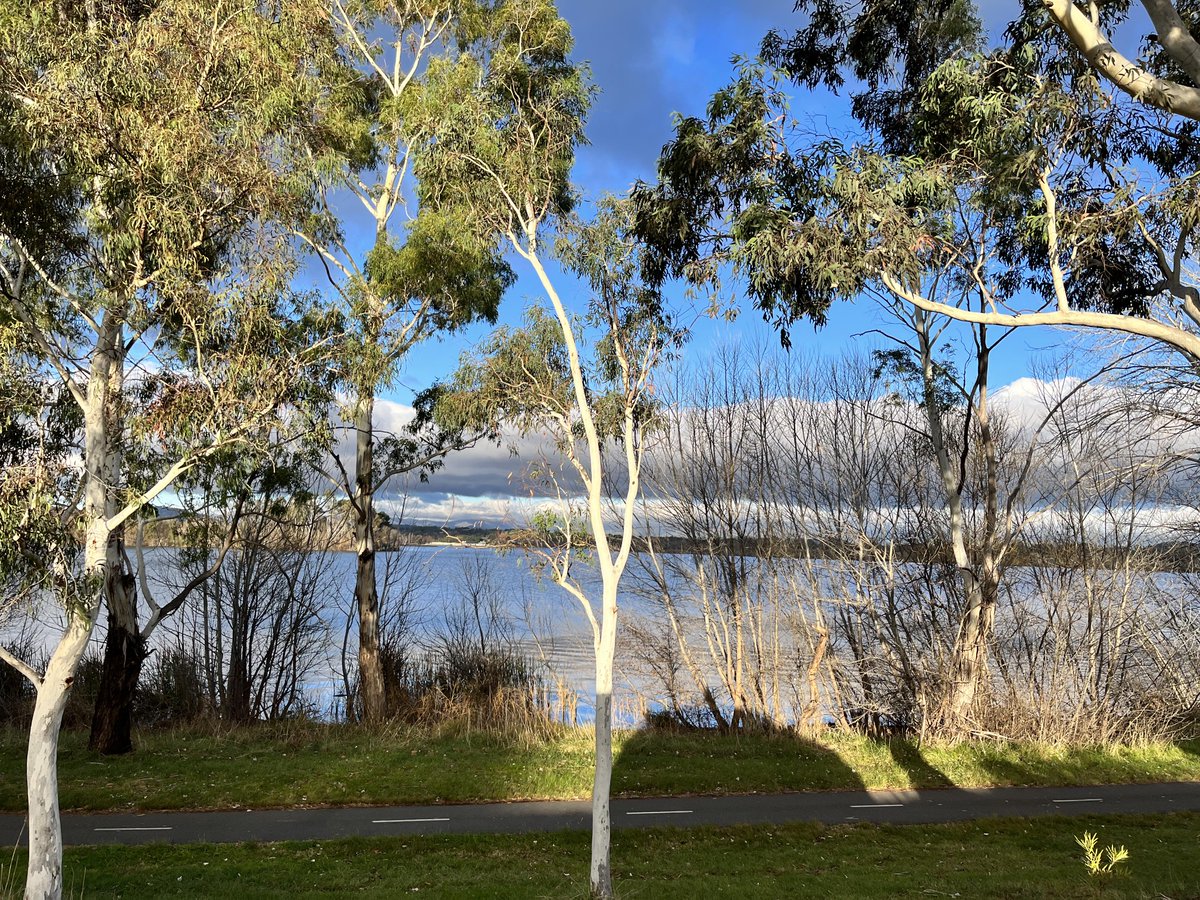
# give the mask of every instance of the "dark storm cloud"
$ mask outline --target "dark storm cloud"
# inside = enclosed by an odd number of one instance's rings
[[[413,478],[396,478],[389,481],[381,496],[388,500],[398,500],[404,496],[427,495],[434,502],[444,499],[444,495],[493,499],[544,496],[553,492],[552,486],[529,476],[529,468],[534,465],[546,470],[549,460],[558,459],[553,444],[548,438],[537,434],[524,436],[509,432],[503,435],[500,443],[482,442],[472,447],[449,454],[443,466],[432,473],[425,483]],[[380,398],[375,405],[374,425],[378,436],[402,435],[414,416],[411,406]],[[348,468],[354,454],[353,432],[344,419],[338,418],[333,421],[339,437],[334,451]],[[559,472],[559,482],[565,491],[577,490],[578,480],[564,472]]]
[[[449,455],[444,466],[430,475],[428,482],[420,484],[410,482],[406,489],[412,493],[442,493],[463,496],[492,498],[542,496],[552,492],[551,488],[529,474],[530,466],[546,466],[545,460],[555,453],[549,439],[533,436],[523,438],[508,434],[501,444],[482,443],[472,448]],[[567,490],[575,488],[577,479],[569,479]]]

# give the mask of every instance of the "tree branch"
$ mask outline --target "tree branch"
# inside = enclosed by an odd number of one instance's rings
[[[1152,75],[1119,52],[1098,27],[1072,0],[1044,0],[1048,13],[1084,56],[1089,65],[1117,87],[1134,98],[1160,109],[1200,121],[1200,89],[1185,86]],[[1142,0],[1153,18],[1153,0]],[[1164,47],[1174,59],[1173,49],[1164,42]]]
[[[42,677],[33,668],[10,652],[2,645],[0,645],[0,660],[4,661],[31,682],[35,689],[40,690],[43,682]]]
[[[1142,0],[1142,4],[1154,24],[1159,42],[1169,55],[1195,82],[1200,83],[1200,46],[1192,36],[1173,3],[1162,0]]]
[[[1117,314],[1070,310],[1065,311],[1016,313],[1009,314],[976,312],[933,301],[906,289],[889,273],[882,273],[881,278],[888,288],[911,304],[926,311],[943,315],[965,322],[1000,325],[1008,327],[1047,326],[1065,326],[1114,331],[1149,338],[1167,344],[1194,362],[1200,361],[1200,338],[1177,327],[1153,320]]]

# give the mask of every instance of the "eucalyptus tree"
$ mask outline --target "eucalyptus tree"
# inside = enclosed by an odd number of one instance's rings
[[[795,31],[771,30],[762,42],[763,57],[786,69],[796,83],[842,89],[850,72],[861,89],[852,95],[852,109],[857,120],[893,139],[892,150],[903,145],[914,104],[934,70],[953,55],[982,49],[986,37],[975,0],[862,0],[846,3],[829,0],[798,0],[790,11],[807,17]],[[1158,0],[1139,0],[1154,32],[1143,34],[1139,47],[1122,51],[1110,38],[1120,27],[1126,40],[1131,36],[1130,19],[1131,0],[1101,3],[1069,0],[1025,0],[1013,6],[1007,35],[1017,43],[1032,39],[1075,58],[1067,64],[1076,71],[1089,68],[1129,96],[1145,104],[1193,120],[1200,120],[1200,45],[1195,37],[1197,11],[1189,4]]]
[[[1120,51],[1110,40],[1109,33],[1127,17],[1131,2],[1100,4],[1092,2],[1083,7],[1073,0],[1045,0],[1037,5],[1026,1],[1023,11],[1026,21],[1038,22],[1038,12],[1043,11],[1059,30],[1060,36],[1070,42],[1082,57],[1082,61],[1116,87],[1135,99],[1164,111],[1200,122],[1200,44],[1196,40],[1197,14],[1192,5],[1158,0],[1140,0],[1155,32],[1144,36],[1142,46],[1133,57]]]
[[[463,398],[460,411],[514,428],[523,434],[538,432],[550,435],[565,464],[560,471],[551,463],[544,471],[559,505],[536,516],[533,525],[550,578],[580,604],[592,631],[595,668],[595,755],[591,889],[595,896],[612,897],[610,861],[613,681],[620,585],[632,552],[645,452],[656,428],[652,377],[655,366],[681,336],[664,311],[659,293],[644,286],[638,279],[639,249],[628,232],[629,205],[605,201],[594,221],[561,229],[555,255],[591,287],[585,318],[572,315],[548,279],[546,288],[551,308],[530,307],[523,328],[501,329],[458,371],[450,397]],[[598,597],[578,576],[589,555],[601,577]],[[607,520],[610,499],[614,500],[616,523]]]
[[[996,618],[1010,558],[1032,520],[1054,510],[1054,497],[1036,497],[1037,512],[1032,512],[1028,489],[1043,431],[1058,406],[1079,388],[1070,389],[1027,434],[1015,435],[991,403],[991,356],[1010,331],[995,335],[984,325],[974,326],[961,366],[936,351],[951,322],[908,305],[890,291],[879,295],[868,286],[865,292],[890,305],[904,332],[888,334],[898,346],[875,355],[882,372],[908,387],[925,426],[908,425],[919,436],[922,453],[934,466],[944,507],[924,541],[948,546],[959,591],[952,614],[953,632],[936,689],[923,711],[922,732],[958,735],[981,729],[974,714],[987,686]],[[953,283],[944,271],[939,276]]]
[[[852,4],[805,0],[795,6],[808,20],[792,34],[770,33],[763,43],[763,57],[784,78],[805,86],[843,87],[848,72],[860,88],[850,107],[871,138],[853,149],[826,142],[814,153],[805,148],[763,66],[745,66],[735,83],[714,96],[707,118],[685,117],[661,158],[659,187],[643,189],[639,230],[663,251],[657,268],[708,278],[717,259],[730,260],[746,277],[751,300],[783,328],[800,316],[821,322],[829,305],[858,279],[816,243],[793,237],[821,216],[822,187],[837,183],[831,160],[841,158],[841,173],[881,165],[894,196],[887,203],[894,213],[911,210],[915,222],[889,234],[899,215],[876,222],[863,205],[853,226],[871,237],[874,267],[916,307],[976,324],[1006,327],[1057,325],[1109,331],[1158,341],[1181,352],[1192,364],[1200,350],[1200,306],[1187,263],[1195,232],[1194,174],[1197,159],[1194,14],[1190,7],[1150,0],[1141,3],[1157,31],[1144,37],[1136,65],[1105,36],[1128,18],[1130,2],[1081,5],[1065,0],[1023,3],[1009,27],[1006,45],[979,56],[984,40],[974,4],[960,0],[931,0],[915,4],[876,0]],[[902,282],[898,268],[935,249],[919,226],[929,191],[956,191],[990,207],[999,225],[995,249],[1012,270],[989,290],[990,301],[981,309],[941,302]],[[869,185],[861,197],[842,197],[841,201],[872,203],[878,196]],[[1105,89],[1107,80],[1134,100]]]
[[[27,764],[30,847],[26,896],[59,897],[62,881],[56,766],[58,732],[68,693],[103,604],[110,611],[106,655],[139,654],[135,585],[123,551],[123,526],[205,457],[235,444],[247,447],[257,428],[308,383],[296,375],[323,354],[318,318],[290,288],[292,269],[285,231],[271,223],[287,197],[277,170],[285,136],[300,125],[317,92],[310,62],[326,31],[327,16],[319,4],[293,3],[270,9],[239,0],[165,0],[159,3],[66,3],[49,1],[0,5],[0,95],[8,113],[5,154],[20,153],[38,165],[39,180],[54,186],[34,193],[29,204],[0,203],[0,320],[38,381],[57,382],[83,418],[76,533],[82,535],[82,564],[61,570],[57,590],[66,625],[44,672],[9,658],[36,687]],[[174,447],[175,455],[143,481],[130,478],[125,462],[129,447],[148,443]],[[56,511],[71,513],[76,498],[68,498]]]
[[[511,378],[524,374],[522,361],[536,365],[525,378],[530,392],[500,397],[490,390],[480,396],[527,409],[571,445],[581,441],[571,469],[584,487],[582,536],[569,515],[555,529],[566,548],[581,539],[593,546],[602,584],[598,612],[591,617],[597,664],[596,741],[590,885],[595,896],[612,896],[609,798],[612,764],[612,661],[616,643],[617,593],[631,547],[645,423],[642,412],[650,369],[669,330],[662,326],[656,292],[645,288],[637,276],[641,256],[628,233],[628,212],[618,204],[593,224],[563,231],[558,251],[567,264],[590,283],[596,298],[592,310],[603,335],[594,358],[603,376],[617,387],[604,407],[590,386],[578,327],[546,266],[543,242],[574,205],[568,176],[592,94],[585,73],[569,60],[572,41],[569,27],[547,0],[516,0],[497,8],[492,43],[484,60],[432,61],[426,83],[429,110],[444,110],[430,154],[417,161],[416,173],[422,184],[434,188],[436,199],[462,209],[532,269],[545,294],[549,309],[533,313],[526,330],[504,334],[490,346],[495,363],[482,369]],[[622,456],[620,538],[605,521],[606,435],[615,433]],[[591,608],[587,598],[571,580],[568,553],[555,577],[559,584]],[[488,420],[495,409],[475,407],[469,414]],[[530,428],[534,418],[517,419]]]
[[[1080,5],[1068,0],[1024,3],[1009,26],[1005,45],[975,57],[962,53],[983,44],[967,3],[949,3],[963,23],[957,45],[937,38],[935,30],[911,29],[905,42],[889,45],[886,33],[871,24],[883,21],[926,21],[947,7],[947,0],[915,5],[876,0],[855,8],[843,7],[819,28],[820,15],[785,40],[774,34],[763,45],[769,58],[802,83],[839,85],[843,66],[872,84],[872,90],[854,99],[860,121],[880,134],[886,150],[910,152],[915,170],[902,176],[911,184],[957,157],[972,157],[979,167],[948,176],[966,190],[988,178],[988,200],[1004,213],[1013,266],[1031,275],[1025,295],[981,310],[958,309],[912,290],[906,299],[915,306],[972,323],[1008,327],[1054,325],[1103,330],[1153,340],[1174,348],[1193,364],[1200,349],[1200,307],[1186,261],[1195,230],[1194,173],[1198,156],[1197,51],[1195,11],[1183,5],[1147,0],[1141,4],[1156,32],[1143,36],[1136,65],[1113,45],[1106,34],[1125,23],[1131,31],[1130,2]],[[890,97],[909,113],[903,122],[861,116],[868,95],[878,102]],[[899,70],[906,89],[890,94],[878,86]],[[998,158],[974,153],[974,148],[1008,142]],[[824,59],[810,51],[817,44],[829,50]]]
[[[455,200],[483,218],[534,271],[550,308],[532,313],[527,328],[490,344],[492,363],[484,368],[521,392],[508,395],[500,409],[528,428],[536,419],[560,436],[559,444],[583,490],[582,507],[543,522],[559,549],[552,570],[555,581],[584,605],[592,627],[596,669],[596,711],[590,885],[593,896],[611,897],[612,673],[617,634],[617,592],[631,551],[645,437],[648,378],[668,333],[655,293],[636,278],[641,256],[628,232],[628,211],[617,204],[591,225],[564,234],[558,249],[566,264],[589,282],[595,296],[591,311],[603,334],[594,356],[600,375],[614,386],[605,402],[590,386],[580,331],[545,264],[544,237],[573,205],[567,177],[591,95],[584,74],[567,60],[572,40],[567,26],[547,4],[531,0],[514,6],[483,78],[464,72],[468,84],[481,79],[485,90],[466,96],[451,77],[442,78],[443,101],[455,111],[449,126],[440,132],[428,165]],[[571,575],[572,550],[581,541],[593,548],[601,582],[600,598],[591,601]],[[616,531],[605,522],[606,478],[613,473],[604,458],[604,444],[613,434],[621,458],[619,486],[611,489],[623,502]],[[499,398],[494,390],[481,396]]]
[[[63,585],[76,563],[77,543],[71,533],[69,507],[79,483],[70,461],[78,429],[78,410],[71,398],[58,386],[40,379],[40,374],[9,341],[19,336],[5,330],[0,335],[0,465],[5,475],[0,481],[0,619],[42,591],[52,591]],[[0,646],[0,658],[21,668],[23,664]]]
[[[772,32],[763,43],[766,62],[743,64],[734,82],[714,96],[705,118],[684,118],[660,159],[659,184],[639,187],[639,232],[659,249],[650,277],[681,273],[710,286],[730,271],[743,280],[750,298],[783,332],[802,316],[821,323],[831,305],[871,294],[908,307],[918,332],[943,316],[972,324],[986,367],[986,330],[1043,325],[1077,326],[1155,340],[1181,351],[1193,371],[1200,348],[1200,308],[1187,261],[1195,239],[1196,123],[1173,118],[1170,84],[1136,94],[1148,103],[1134,102],[1107,88],[1105,52],[1081,57],[1061,30],[1072,4],[1026,4],[1009,30],[1008,45],[983,55],[980,24],[971,4],[950,0],[905,5],[884,0],[848,6],[816,0],[798,5],[809,14],[807,24],[786,38]],[[786,108],[783,81],[840,88],[848,71],[858,82],[851,109],[868,136],[854,144],[803,134]],[[1163,32],[1145,48],[1150,67],[1165,75],[1178,74],[1179,34]],[[1121,3],[1090,7],[1095,27],[1118,22],[1128,7]],[[939,460],[951,507],[955,507],[953,468]],[[983,558],[993,570],[1002,546],[989,538]],[[966,655],[955,679],[968,685]]]
[[[796,84],[841,88],[849,72],[862,88],[852,99],[852,111],[893,165],[907,162],[909,170],[895,177],[920,191],[919,181],[954,161],[975,160],[948,177],[983,198],[1003,212],[1013,272],[1029,275],[1024,296],[982,310],[956,307],[911,290],[908,303],[964,321],[1001,327],[1062,326],[1101,330],[1161,342],[1194,361],[1200,348],[1200,308],[1187,261],[1195,229],[1194,174],[1198,143],[1196,13],[1190,6],[1150,0],[1141,3],[1155,31],[1144,36],[1137,54],[1121,53],[1107,36],[1129,20],[1132,4],[1028,0],[1016,9],[1003,46],[978,55],[985,42],[975,5],[963,0],[931,0],[915,4],[873,0],[850,4],[805,0],[795,6],[808,20],[792,33],[771,32],[763,42],[763,57]],[[663,159],[665,177],[687,191],[680,163],[705,140],[717,138],[726,170],[713,177],[726,185],[690,209],[702,215],[732,211],[743,227],[729,249],[753,270],[754,299],[766,310],[789,309],[792,315],[822,316],[828,298],[811,293],[821,278],[800,273],[820,264],[787,251],[788,227],[771,236],[753,209],[774,189],[783,190],[795,218],[812,210],[788,180],[811,181],[791,154],[773,155],[751,139],[739,149],[732,135],[749,136],[754,113],[725,93],[722,108],[712,107],[709,128],[700,119],[686,119]],[[704,225],[681,229],[670,254],[697,253]],[[1009,145],[998,158],[974,152],[976,148],[1008,139]],[[666,236],[662,209],[650,229]],[[751,171],[766,176],[759,185],[747,185]],[[684,204],[676,203],[675,217],[684,219]],[[756,260],[749,260],[749,244],[757,244]],[[789,288],[809,281],[798,293]]]
[[[443,116],[454,114],[430,96],[425,84],[440,68],[485,57],[503,6],[478,0],[393,0],[387,2],[334,1],[331,12],[339,43],[339,65],[332,67],[333,98],[310,146],[316,213],[298,225],[295,232],[318,256],[343,303],[348,325],[341,380],[348,395],[344,417],[353,429],[354,460],[347,465],[336,455],[330,478],[349,501],[357,560],[354,592],[358,629],[359,692],[363,717],[371,722],[387,715],[380,649],[380,612],[376,569],[375,498],[392,476],[426,470],[454,447],[470,443],[477,435],[445,433],[432,425],[389,436],[377,435],[373,414],[378,393],[393,384],[406,355],[416,344],[480,318],[494,321],[501,295],[511,281],[511,271],[498,251],[496,236],[470,219],[470,211],[431,201],[432,188],[414,179]]]

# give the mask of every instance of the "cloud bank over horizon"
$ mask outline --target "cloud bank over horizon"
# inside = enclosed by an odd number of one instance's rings
[[[394,480],[380,496],[380,507],[391,516],[400,516],[412,524],[443,526],[522,527],[532,512],[556,501],[552,485],[529,478],[530,465],[544,466],[557,458],[550,438],[537,435],[522,436],[506,433],[499,444],[485,442],[449,455],[444,466],[431,474],[425,483],[413,478]],[[1082,383],[1074,376],[1043,380],[1028,375],[992,391],[993,408],[1024,433],[1029,434],[1042,422],[1050,405]],[[379,401],[376,408],[376,425],[381,432],[399,432],[412,418],[412,408],[392,401]],[[1178,522],[1188,517],[1182,511],[1164,511],[1165,521]],[[345,433],[339,445],[339,453],[351,453],[350,433]],[[659,447],[657,452],[679,452],[680,448]],[[564,494],[576,493],[564,479]],[[1117,388],[1091,387],[1095,391],[1113,391]]]

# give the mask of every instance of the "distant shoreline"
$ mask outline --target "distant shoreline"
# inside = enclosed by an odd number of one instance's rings
[[[746,538],[707,541],[684,536],[666,535],[652,538],[635,537],[633,551],[683,555],[730,556],[769,558],[871,560],[872,552],[832,538]],[[394,526],[389,523],[378,523],[375,530],[376,549],[382,553],[410,547],[468,548],[497,550],[522,550],[548,547],[539,534],[527,529],[477,528],[451,528],[436,526]],[[1017,544],[1008,555],[1007,567],[1042,566],[1117,568],[1125,566],[1127,558],[1119,553],[1089,547],[1085,555],[1077,546],[1042,543]],[[1149,563],[1145,571],[1179,572],[1200,572],[1200,544],[1181,542],[1154,544],[1140,549]],[[893,559],[906,563],[955,566],[950,546],[896,542]],[[183,547],[179,516],[161,518],[147,524],[143,540],[146,548]],[[352,531],[342,524],[330,535],[324,549],[347,553],[355,550]]]

